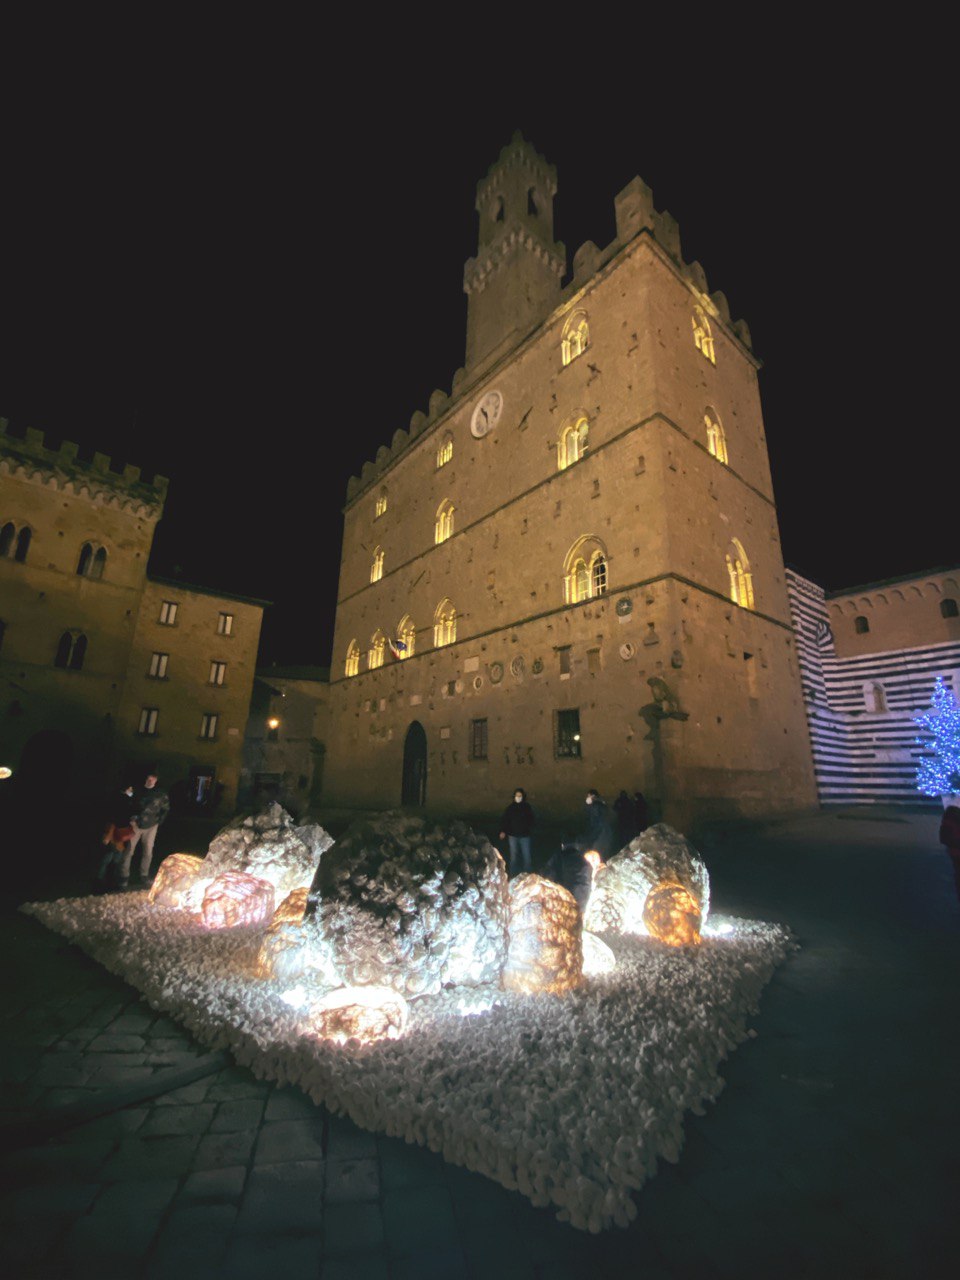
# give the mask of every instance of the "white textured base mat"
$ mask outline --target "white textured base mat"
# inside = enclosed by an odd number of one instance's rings
[[[788,930],[759,922],[726,920],[724,936],[706,936],[698,949],[674,950],[651,939],[604,936],[619,960],[616,971],[564,997],[511,995],[496,990],[459,988],[411,1002],[410,1026],[402,1040],[338,1048],[305,1032],[300,1014],[281,999],[282,984],[251,976],[262,927],[207,933],[182,912],[148,906],[145,893],[28,904],[22,908],[140,990],[152,1006],[179,1021],[208,1049],[226,1048],[258,1077],[297,1085],[317,1103],[348,1116],[362,1128],[415,1141],[526,1196],[537,1206],[558,1206],[560,1218],[589,1231],[627,1224],[637,1212],[631,1194],[655,1173],[658,1157],[676,1162],[682,1145],[682,1119],[688,1109],[699,1115],[723,1087],[718,1064],[748,1035],[747,1022],[775,968],[793,946]]]

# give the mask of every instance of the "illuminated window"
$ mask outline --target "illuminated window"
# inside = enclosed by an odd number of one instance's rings
[[[723,464],[728,466],[728,455],[725,435],[719,417],[713,409],[708,407],[705,412],[704,419],[707,438],[707,445],[709,452]]]
[[[377,496],[375,504],[375,518],[381,517],[387,510],[387,491],[386,487],[382,487]]]
[[[560,758],[581,758],[581,740],[579,716],[579,709],[566,709],[555,712],[555,757]]]
[[[958,617],[958,603],[955,599],[949,598],[945,598],[940,603],[940,610],[942,618],[954,618]]]
[[[217,635],[230,636],[233,630],[234,615],[220,612],[218,616]]]
[[[456,642],[457,620],[457,613],[450,599],[446,598],[438,606],[435,614],[434,629],[434,645],[439,647]]]
[[[345,665],[345,676],[348,677],[356,676],[359,671],[360,653],[359,647],[356,640],[351,640],[347,650]]]
[[[864,687],[865,704],[868,711],[877,714],[887,713],[888,708],[885,690],[880,683],[872,683]]]
[[[176,624],[178,609],[178,605],[176,602],[164,601],[161,604],[160,612],[158,620],[160,624],[172,626]]]
[[[82,670],[88,643],[86,635],[72,631],[64,631],[59,640],[53,664],[61,669]]]
[[[705,358],[715,365],[716,361],[714,349],[714,342],[709,322],[702,307],[696,304],[692,318],[693,335],[696,348],[702,353]]]
[[[449,500],[444,500],[440,505],[436,514],[435,527],[435,543],[439,544],[450,538],[454,530],[454,516],[455,508]]]
[[[749,562],[741,543],[736,539],[732,539],[726,558],[729,577],[729,591],[731,600],[743,608],[754,609],[754,595]]]
[[[855,617],[854,622],[855,634],[867,634],[870,630],[870,625],[868,619],[863,615]]]
[[[580,416],[577,420],[567,425],[563,430],[558,441],[558,469],[563,470],[580,460],[586,452],[588,439],[588,419]]]
[[[606,551],[599,539],[592,536],[587,536],[578,540],[567,554],[564,566],[564,591],[566,604],[574,604],[604,594],[608,586],[608,569]]]
[[[561,349],[562,353],[562,362],[564,366],[568,365],[585,351],[589,344],[589,329],[586,314],[582,311],[576,311],[569,317],[563,329]]]
[[[437,453],[436,465],[438,469],[442,467],[451,461],[453,456],[453,435],[449,431],[445,433],[440,442]]]
[[[208,683],[212,685],[221,686],[225,683],[225,676],[227,668],[227,664],[221,661],[213,660],[211,663]]]
[[[415,653],[416,628],[412,618],[406,614],[399,624],[397,633],[398,645],[398,655],[401,660],[408,658]]]
[[[371,639],[371,644],[368,653],[368,666],[371,670],[377,668],[382,667],[384,663],[386,644],[386,638],[382,631],[378,630]]]
[[[371,565],[370,576],[370,582],[374,583],[380,580],[383,576],[384,556],[384,550],[379,546],[375,548]]]
[[[200,737],[207,740],[214,740],[217,736],[217,730],[219,717],[217,713],[206,713],[202,715]]]
[[[143,736],[156,736],[158,732],[159,709],[155,708],[146,707],[141,710],[138,729],[138,733]]]
[[[167,675],[167,670],[169,654],[161,652],[152,652],[148,674],[150,678],[161,679],[165,679]]]
[[[475,719],[471,721],[470,734],[470,760],[488,760],[488,719]]]

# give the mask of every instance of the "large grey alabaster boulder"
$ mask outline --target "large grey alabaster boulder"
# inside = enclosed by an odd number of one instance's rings
[[[421,818],[395,812],[356,824],[322,857],[311,887],[302,928],[315,932],[345,985],[386,985],[406,996],[436,993],[445,985],[497,983],[506,958],[508,911],[507,876],[504,861],[488,840],[459,821],[429,825]]]
[[[668,903],[679,896],[670,889],[685,890],[700,911],[698,925],[707,919],[709,908],[709,876],[705,865],[693,845],[682,835],[666,824],[658,824],[649,828],[597,870],[583,926],[592,933],[611,932],[645,936],[655,931],[649,927],[658,896],[667,895]]]
[[[322,855],[333,845],[333,838],[318,825],[296,826],[291,816],[277,802],[271,802],[257,814],[235,818],[214,837],[204,861],[204,871],[216,875],[226,871],[243,872],[269,882],[274,886],[278,899],[298,888],[305,888],[311,885]]]

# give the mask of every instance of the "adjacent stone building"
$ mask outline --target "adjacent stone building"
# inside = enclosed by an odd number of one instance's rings
[[[258,669],[254,685],[246,734],[240,792],[240,804],[254,808],[268,798],[277,800],[289,811],[299,817],[320,806],[326,748],[329,679],[329,669],[315,666],[282,667],[274,665]]]
[[[29,429],[23,437],[12,435],[0,418],[0,763],[13,770],[15,779],[50,794],[93,794],[112,784],[122,768],[156,762],[166,785],[178,789],[185,800],[207,806],[219,797],[230,808],[236,796],[264,602],[148,577],[147,568],[154,533],[163,511],[168,482],[163,476],[144,483],[136,466],[115,471],[105,454],[82,460],[74,443],[46,448],[43,433]]]
[[[555,171],[517,134],[478,187],[479,247],[464,271],[468,305],[466,366],[453,376],[451,394],[438,390],[348,486],[331,684],[325,800],[355,804],[427,803],[439,809],[500,807],[518,784],[541,806],[574,812],[587,788],[644,790],[672,821],[808,807],[816,796],[757,382],[758,367],[745,323],[732,320],[723,293],[709,291],[703,268],[682,261],[678,227],[637,178],[615,200],[617,236],[604,250],[588,242],[574,255],[572,279],[565,286],[566,250],[552,238]]]

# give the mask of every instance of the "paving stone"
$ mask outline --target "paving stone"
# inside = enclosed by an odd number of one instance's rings
[[[100,1089],[108,1089],[142,1083],[150,1079],[153,1074],[153,1069],[144,1063],[139,1065],[107,1067],[96,1071],[89,1077],[89,1084],[93,1087]]]
[[[114,1033],[126,1033],[142,1035],[155,1026],[158,1020],[157,1015],[147,1011],[126,1011],[109,1024],[109,1032]]]
[[[111,1031],[97,1036],[88,1046],[90,1052],[118,1053],[143,1052],[145,1048],[145,1042],[143,1036],[131,1034],[115,1034]]]
[[[202,1079],[190,1084],[157,1096],[154,1100],[154,1105],[169,1105],[192,1104],[203,1102],[206,1098],[210,1085],[209,1079]]]
[[[402,1142],[398,1139],[381,1139],[377,1143],[380,1161],[382,1183],[385,1190],[431,1186],[444,1186],[446,1178],[443,1162],[439,1156],[425,1148]]]
[[[98,1091],[93,1081],[87,1084],[74,1087],[54,1087],[44,1088],[39,1096],[35,1098],[35,1110],[39,1112],[70,1106],[76,1103],[94,1100]]]
[[[197,1104],[192,1106],[170,1106],[153,1108],[150,1115],[139,1131],[139,1136],[144,1137],[158,1135],[185,1134],[200,1134],[207,1131],[216,1109],[214,1104]]]
[[[318,1107],[312,1100],[299,1090],[292,1088],[277,1088],[268,1096],[266,1103],[265,1117],[268,1121],[289,1120],[316,1117],[318,1113]]]
[[[180,1037],[158,1036],[150,1034],[145,1038],[144,1045],[146,1051],[152,1053],[172,1053],[177,1054],[182,1053],[186,1048],[197,1049],[186,1035]]]
[[[89,1275],[99,1274],[95,1264],[101,1259],[138,1260],[146,1254],[159,1228],[161,1217],[176,1193],[178,1183],[173,1177],[116,1184],[107,1187],[96,1201],[90,1213],[76,1221],[63,1242],[62,1253],[68,1259],[82,1259],[90,1268]]]
[[[83,1058],[84,1065],[91,1074],[101,1070],[120,1067],[127,1068],[137,1065],[142,1065],[145,1061],[145,1055],[142,1051],[120,1052],[115,1051],[105,1052],[92,1052],[88,1051]]]
[[[151,1112],[147,1107],[128,1108],[103,1115],[72,1128],[70,1132],[74,1140],[88,1138],[109,1138],[122,1137],[138,1131]]]
[[[55,1142],[16,1150],[0,1156],[0,1173],[6,1182],[14,1181],[19,1185],[47,1180],[51,1182],[62,1181],[84,1181],[97,1177],[114,1149],[114,1143],[107,1139]]]
[[[197,1170],[225,1168],[240,1165],[246,1165],[251,1156],[257,1136],[255,1132],[239,1132],[215,1134],[209,1132],[201,1137],[193,1162],[193,1168]]]
[[[250,1173],[242,1202],[237,1230],[246,1233],[274,1233],[284,1231],[319,1232],[323,1225],[323,1210],[322,1206],[324,1169],[321,1161],[300,1161],[258,1166]]]
[[[12,1225],[20,1218],[33,1217],[42,1218],[47,1211],[53,1214],[76,1215],[86,1212],[101,1190],[101,1183],[96,1181],[74,1182],[66,1181],[40,1186],[36,1185],[5,1191],[2,1209],[3,1221]]]
[[[215,1204],[176,1208],[163,1225],[146,1270],[147,1280],[160,1280],[167,1277],[180,1280],[185,1276],[203,1274],[218,1267],[227,1252],[237,1211],[233,1205]]]
[[[440,1251],[457,1248],[458,1234],[454,1217],[452,1200],[446,1188],[428,1186],[387,1191],[383,1197],[382,1208],[387,1247],[391,1256],[402,1256],[421,1249],[425,1238],[429,1238],[432,1247]]]
[[[254,1129],[260,1124],[264,1109],[263,1100],[250,1098],[241,1100],[221,1103],[216,1107],[216,1113],[210,1126],[211,1132],[229,1132]]]
[[[53,1061],[46,1061],[41,1063],[35,1072],[33,1077],[36,1083],[46,1087],[83,1087],[91,1078],[92,1072],[78,1066],[71,1066]]]
[[[361,1129],[350,1120],[344,1117],[330,1115],[327,1120],[327,1156],[332,1159],[349,1159],[378,1158],[377,1135]]]
[[[344,1204],[349,1202],[374,1200],[378,1198],[380,1190],[379,1168],[376,1160],[328,1160],[326,1183],[326,1204]]]
[[[214,1083],[210,1085],[207,1097],[209,1101],[223,1102],[265,1098],[269,1092],[269,1085],[257,1081],[251,1077],[248,1081],[233,1081],[226,1083]]]
[[[256,1147],[255,1160],[257,1164],[271,1165],[287,1161],[323,1160],[322,1131],[319,1122],[299,1120],[265,1123],[260,1129]]]
[[[262,1280],[266,1277],[282,1277],[286,1280],[317,1277],[321,1274],[322,1238],[318,1233],[294,1235],[278,1233],[235,1235],[229,1247],[223,1273],[225,1280]],[[327,1266],[323,1265],[323,1280],[327,1280]],[[362,1280],[358,1274],[354,1280]]]
[[[242,1194],[247,1176],[247,1168],[240,1166],[200,1170],[191,1173],[186,1180],[178,1198],[178,1204],[188,1202],[229,1202],[238,1201]]]
[[[384,1240],[384,1230],[380,1206],[375,1203],[342,1203],[332,1204],[327,1196],[324,1214],[324,1255],[335,1256],[369,1252],[380,1248]]]
[[[148,1179],[169,1176],[181,1177],[191,1167],[199,1142],[197,1136],[185,1136],[128,1137],[121,1140],[118,1150],[104,1166],[103,1175],[107,1180]]]
[[[425,1250],[419,1250],[400,1258],[393,1259],[390,1268],[390,1280],[466,1280],[470,1275],[465,1256],[460,1248],[455,1247],[447,1248],[436,1247]]]
[[[325,1246],[325,1255],[322,1276],[322,1280],[388,1280],[391,1274],[385,1255],[381,1252],[354,1254],[345,1257],[327,1256],[329,1247]]]

